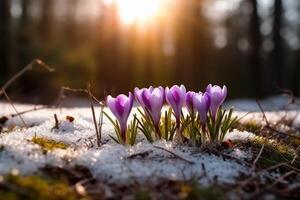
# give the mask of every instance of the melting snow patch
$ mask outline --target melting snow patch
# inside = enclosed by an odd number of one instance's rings
[[[21,174],[29,174],[37,172],[40,168],[48,165],[64,167],[68,165],[82,165],[90,169],[94,177],[100,180],[112,183],[125,184],[135,181],[143,183],[155,183],[162,179],[177,180],[186,180],[193,179],[198,180],[200,184],[207,185],[212,184],[216,181],[223,184],[233,184],[241,173],[250,175],[252,170],[248,167],[231,159],[225,159],[219,156],[202,152],[195,148],[186,146],[180,146],[170,142],[161,141],[151,144],[146,141],[143,136],[139,136],[137,140],[137,144],[132,147],[115,144],[108,135],[114,135],[114,130],[108,119],[104,118],[102,130],[102,141],[107,142],[99,148],[94,147],[90,148],[88,144],[95,143],[95,132],[91,112],[88,108],[76,108],[74,109],[47,109],[25,114],[24,119],[27,123],[35,125],[27,129],[21,129],[15,130],[9,133],[2,133],[0,136],[0,174],[5,174],[14,169],[18,169]],[[45,154],[39,145],[32,143],[31,140],[35,135],[49,139],[69,144],[71,146],[66,149],[56,149]],[[252,140],[255,136],[253,133],[234,130],[226,135],[225,140]],[[251,152],[246,151],[239,149],[234,149],[228,154],[242,160],[252,157]],[[54,112],[59,116],[60,125],[58,129],[53,129],[54,125]],[[0,103],[0,107],[6,115],[13,113],[6,107],[10,105]],[[22,125],[16,117],[8,121],[8,125]],[[74,117],[74,121],[70,122],[64,118],[68,115]],[[30,106],[17,107],[19,111],[30,109]],[[156,148],[155,146],[160,147],[164,149]],[[173,152],[173,154],[163,149]]]

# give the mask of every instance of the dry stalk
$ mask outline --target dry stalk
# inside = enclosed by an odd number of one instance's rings
[[[50,67],[41,60],[39,59],[35,59],[32,61],[26,66],[18,72],[5,83],[1,88],[0,92],[0,96],[2,96],[8,88],[13,82],[19,78],[26,72],[32,70],[35,65],[36,64],[46,69],[47,71],[52,72],[54,71],[54,69]]]
[[[57,115],[58,114],[54,114],[55,125],[54,126],[51,130],[55,129],[59,129],[59,121]]]
[[[22,116],[21,116],[16,108],[13,103],[9,96],[7,94],[5,90],[3,88],[2,91],[6,99],[12,107],[16,113],[19,117],[21,121],[26,128],[28,128],[28,127],[25,121]]]
[[[277,183],[281,182],[286,178],[295,173],[295,171],[290,171],[288,172],[283,175],[279,177],[271,184],[257,191],[246,198],[244,199],[248,200],[253,199],[257,196],[261,194],[265,191],[270,189],[276,185]]]
[[[87,89],[90,102],[91,109],[93,118],[93,120],[95,128],[97,141],[97,146],[100,147],[101,143],[101,134],[100,136],[99,131],[96,118],[95,113],[95,111],[93,103],[93,99],[92,95],[93,96],[91,92],[91,86],[92,85],[88,84]]]
[[[32,70],[35,65],[36,64],[44,68],[48,71],[50,72],[54,71],[54,69],[50,67],[41,60],[39,59],[35,59],[32,61],[22,69],[9,79],[0,89],[0,96],[4,95],[6,99],[12,107],[16,113],[15,117],[16,116],[19,116],[20,119],[26,128],[28,127],[21,115],[23,114],[21,113],[19,113],[13,103],[13,102],[8,95],[6,91],[11,85],[12,84],[25,73],[28,71]]]
[[[186,159],[187,158],[184,158],[181,156],[169,150],[159,146],[155,146],[155,144],[153,147],[167,152],[184,161],[190,164],[194,164],[194,162]]]
[[[68,87],[65,86],[61,87],[61,96],[64,96],[64,91],[77,92],[79,92],[87,94],[88,97],[90,102],[91,112],[92,110],[93,121],[95,128],[96,135],[97,141],[97,146],[100,147],[101,145],[101,132],[103,120],[103,109],[104,105],[103,102],[99,101],[92,93],[91,90],[91,86],[89,83],[87,86],[87,89],[76,89]],[[100,112],[99,129],[97,123],[93,101],[97,102],[100,106],[101,108]]]
[[[252,164],[252,168],[254,171],[257,162],[261,156],[265,146],[265,144],[263,144],[256,158]]]

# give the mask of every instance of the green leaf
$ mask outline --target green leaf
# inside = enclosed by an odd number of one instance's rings
[[[115,127],[116,125],[116,124],[114,120],[104,111],[103,112],[103,113],[110,121]]]
[[[137,118],[136,117],[137,123],[140,126],[137,126],[137,130],[138,128],[145,136],[148,141],[148,142],[153,143],[154,141],[151,134],[152,132],[152,131],[150,132],[148,127],[147,126],[147,122],[142,120],[144,122],[142,122]]]
[[[120,143],[117,139],[110,135],[108,136],[117,143],[120,144]]]
[[[165,130],[164,128],[165,132],[165,139],[168,140],[168,131],[169,133],[168,125],[168,121],[169,121],[168,117],[168,113],[169,112],[165,111],[165,122],[164,126]]]

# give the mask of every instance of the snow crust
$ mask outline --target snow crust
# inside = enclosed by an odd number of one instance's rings
[[[185,146],[180,146],[172,142],[160,141],[153,144],[148,143],[143,136],[138,137],[137,144],[132,147],[119,145],[110,139],[109,135],[114,135],[114,130],[108,119],[104,118],[102,133],[102,141],[104,144],[99,148],[96,147],[96,137],[91,112],[89,108],[64,108],[60,109],[44,109],[22,115],[26,123],[30,127],[26,129],[21,127],[23,125],[19,117],[15,117],[8,120],[6,126],[17,126],[12,132],[0,134],[0,175],[6,174],[15,169],[16,169],[22,174],[29,174],[38,173],[39,169],[47,165],[62,167],[80,165],[87,167],[92,172],[93,176],[99,180],[122,185],[137,181],[143,183],[155,183],[161,179],[180,180],[187,180],[193,178],[197,180],[204,185],[209,185],[215,182],[227,184],[233,184],[240,174],[250,174],[251,170],[248,166],[219,156],[202,152],[197,148]],[[71,145],[66,149],[56,149],[52,152],[44,153],[39,145],[32,143],[31,139],[36,136],[42,137],[62,142]],[[238,140],[245,140],[254,137],[254,133],[244,132],[240,132],[235,130],[227,135],[225,139]],[[229,154],[237,158],[244,159],[249,159],[250,153],[239,149],[235,149]],[[0,116],[8,116],[14,112],[8,104],[4,103],[0,103]],[[51,130],[55,125],[53,114],[58,114],[60,125],[58,130]],[[33,105],[16,105],[19,112],[33,108]],[[182,160],[166,151],[156,148],[155,146],[162,147],[191,162]],[[258,119],[258,113],[253,113],[246,116],[243,120],[248,119]],[[64,118],[68,115],[74,117],[74,121],[70,122]],[[295,124],[300,122],[300,117],[296,115]],[[243,116],[245,112],[237,112],[236,115]],[[295,115],[297,111],[290,111],[289,115]],[[95,114],[99,116],[99,108]],[[275,118],[271,113],[267,114]],[[106,109],[106,113],[111,113]],[[137,112],[135,108],[133,112]]]

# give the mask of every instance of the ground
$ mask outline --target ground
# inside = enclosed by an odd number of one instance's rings
[[[219,199],[288,198],[300,198],[300,162],[299,158],[300,128],[299,106],[295,105],[280,108],[275,111],[263,111],[248,102],[234,102],[237,108],[234,114],[242,118],[227,135],[223,143],[211,144],[204,147],[194,147],[187,144],[177,144],[173,142],[158,141],[153,144],[148,143],[143,136],[139,135],[135,146],[125,146],[117,144],[109,137],[114,134],[114,130],[108,119],[104,118],[101,134],[101,147],[97,146],[95,129],[90,108],[45,108],[23,114],[21,118],[13,115],[15,111],[10,104],[0,102],[0,122],[2,128],[0,136],[0,199],[121,199],[158,199],[162,198],[173,199]],[[15,104],[16,109],[20,112],[33,109],[34,105]],[[99,116],[99,108],[96,107],[96,116]],[[55,122],[54,114],[56,114],[59,123]],[[249,105],[244,109],[240,109],[244,105]],[[262,107],[269,103],[264,102]]]

